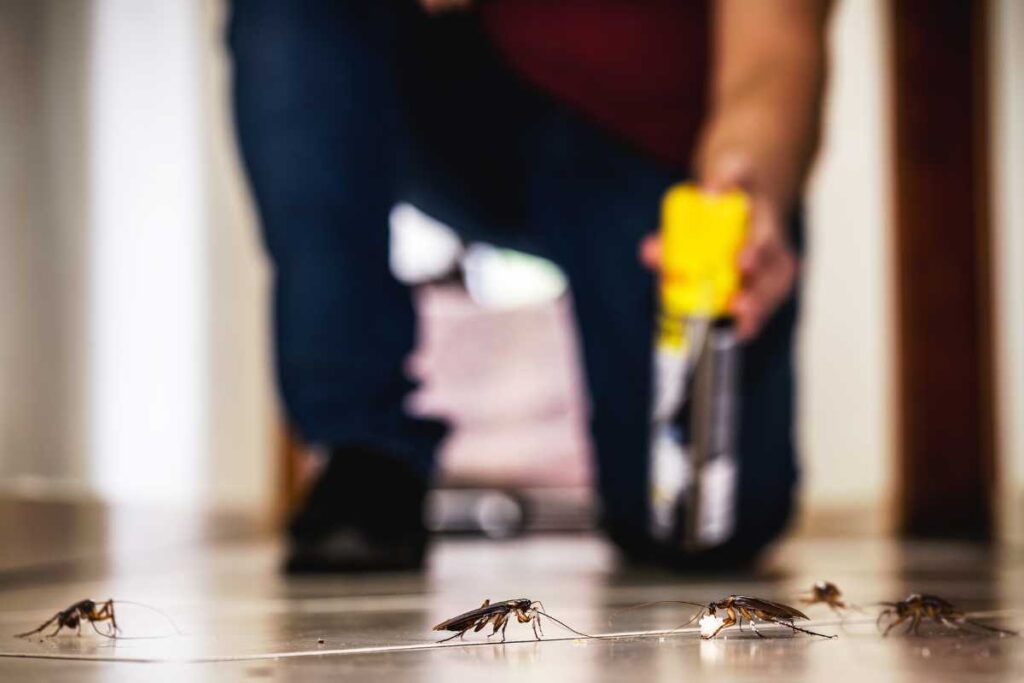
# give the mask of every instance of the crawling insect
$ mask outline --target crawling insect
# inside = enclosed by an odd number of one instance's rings
[[[81,622],[87,621],[99,635],[109,638],[116,638],[119,631],[115,617],[113,599],[98,603],[89,599],[84,599],[59,612],[34,630],[19,634],[15,637],[27,637],[41,632],[56,621],[56,629],[48,636],[56,636],[63,628],[76,629],[77,634],[81,635]],[[112,630],[106,633],[97,628],[96,623],[105,621],[110,622]]]
[[[905,632],[917,635],[921,621],[927,619],[955,630],[968,632],[970,626],[1004,635],[1018,635],[1017,632],[998,628],[979,623],[967,618],[965,614],[945,599],[934,595],[913,593],[901,601],[878,603],[887,608],[879,614],[875,624],[880,628],[884,619],[891,619],[882,636],[887,636],[892,629],[909,619],[911,621]]]
[[[819,581],[814,584],[809,593],[800,596],[801,603],[808,605],[823,603],[829,606],[831,610],[841,617],[843,617],[842,610],[850,609],[861,610],[856,605],[848,604],[844,601],[842,594],[838,587],[833,583],[826,581]]]
[[[711,602],[706,605],[688,601],[668,600],[642,604],[630,609],[640,608],[660,604],[682,604],[695,606],[700,608],[698,612],[686,622],[676,628],[681,628],[700,618],[702,630],[701,639],[713,639],[725,628],[736,625],[742,630],[743,619],[747,621],[755,633],[760,637],[766,637],[756,629],[755,620],[784,626],[794,631],[829,639],[837,636],[822,634],[799,627],[792,622],[796,619],[809,619],[806,615],[793,607],[763,599],[746,596],[731,595],[721,600]],[[719,609],[727,614],[722,620],[717,617]],[[705,620],[710,627],[705,629]]]
[[[510,616],[514,615],[518,623],[531,623],[535,638],[539,641],[543,634],[539,617],[543,615],[577,635],[589,638],[593,636],[577,631],[566,624],[542,611],[544,605],[540,602],[524,598],[507,600],[491,604],[490,599],[485,600],[480,608],[463,613],[436,625],[432,630],[439,631],[454,631],[456,634],[437,642],[446,642],[457,637],[461,638],[470,629],[478,633],[490,623],[494,625],[488,639],[501,631],[501,642],[505,642],[505,632]]]

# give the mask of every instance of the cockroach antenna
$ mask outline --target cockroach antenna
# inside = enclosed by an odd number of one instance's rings
[[[670,604],[694,606],[700,609],[690,619],[671,630],[677,630],[686,626],[702,615],[708,605],[682,600],[658,600],[630,606],[617,611],[610,616],[608,620],[609,624],[615,619],[627,612],[640,609],[644,609],[660,605]]]
[[[186,635],[178,626],[176,622],[165,612],[149,604],[128,600],[116,599],[112,601],[116,604],[124,604],[142,607],[162,616],[174,630],[178,636]]]
[[[534,608],[534,612],[547,618],[553,621],[569,631],[580,636],[587,638],[598,638],[595,636],[576,630],[560,620],[541,610]]]

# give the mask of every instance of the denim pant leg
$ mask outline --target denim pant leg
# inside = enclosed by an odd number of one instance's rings
[[[535,146],[540,157],[532,174],[531,215],[540,228],[553,256],[569,280],[589,398],[589,415],[603,525],[610,530],[626,529],[625,536],[642,538],[646,536],[648,485],[647,457],[650,423],[652,329],[654,320],[654,277],[637,259],[639,240],[656,229],[661,192],[672,183],[673,175],[613,144],[570,117],[554,117],[540,129]]]
[[[274,337],[277,375],[288,416],[306,440],[333,445],[357,443],[376,447],[407,460],[425,475],[429,472],[434,447],[444,432],[440,424],[409,418],[402,409],[403,399],[414,386],[404,373],[404,362],[414,343],[414,315],[409,291],[391,276],[388,265],[388,215],[395,198],[395,132],[399,121],[391,47],[394,30],[391,3],[336,0],[239,0],[234,3],[229,36],[234,63],[234,95],[239,143],[260,215],[264,239],[273,267]]]

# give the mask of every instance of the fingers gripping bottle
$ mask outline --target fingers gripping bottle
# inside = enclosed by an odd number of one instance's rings
[[[693,553],[726,542],[735,530],[739,465],[737,454],[739,351],[729,307],[741,284],[737,261],[747,233],[749,202],[742,192],[708,195],[689,183],[671,187],[663,198],[660,234],[662,265],[656,338],[649,484],[652,535],[659,541],[679,545]]]

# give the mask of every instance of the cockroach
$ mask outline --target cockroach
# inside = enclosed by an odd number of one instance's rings
[[[804,605],[825,604],[834,612],[842,618],[843,617],[842,610],[851,609],[862,611],[855,605],[846,603],[839,588],[833,583],[826,581],[819,581],[812,586],[810,591],[799,598]]]
[[[77,635],[81,635],[81,622],[88,622],[99,635],[109,638],[117,638],[120,629],[116,621],[114,606],[115,600],[111,598],[106,601],[100,602],[89,599],[84,599],[57,613],[34,630],[15,635],[18,637],[28,637],[41,632],[56,622],[56,627],[52,633],[46,634],[50,637],[56,636],[64,628],[76,630]],[[132,601],[117,600],[118,603],[135,605],[151,610],[164,617],[179,635],[183,634],[175,622],[164,612],[149,605]],[[107,632],[102,631],[96,626],[100,622],[109,622],[111,627]]]
[[[958,631],[969,632],[969,626],[1005,635],[1018,635],[1017,632],[990,626],[968,619],[965,614],[948,601],[935,595],[914,593],[900,601],[878,603],[887,608],[879,614],[875,625],[880,628],[884,619],[891,620],[883,632],[883,636],[887,636],[892,629],[909,619],[910,623],[905,632],[917,635],[921,621],[926,619]]]
[[[113,598],[103,602],[96,602],[90,599],[84,599],[59,612],[35,629],[24,633],[19,634],[15,637],[27,637],[41,632],[56,621],[56,629],[48,636],[55,636],[64,628],[75,629],[79,636],[81,633],[81,625],[83,621],[88,622],[99,635],[109,638],[116,638],[119,631],[115,618]],[[95,625],[99,622],[111,622],[111,631],[105,633]]]
[[[723,629],[735,625],[742,629],[744,618],[759,637],[766,637],[756,629],[755,620],[780,625],[792,630],[828,639],[833,639],[837,636],[822,634],[799,627],[792,622],[796,619],[810,619],[804,613],[790,606],[755,597],[731,595],[723,599],[705,604],[679,600],[667,600],[641,604],[628,609],[641,608],[661,604],[685,604],[700,608],[696,614],[677,628],[681,628],[699,619],[702,623],[701,639],[714,639]],[[703,623],[708,617],[718,622],[713,631]],[[727,615],[721,619],[716,615],[721,610]]]
[[[540,640],[543,632],[540,622],[541,615],[555,622],[573,633],[588,638],[594,637],[574,629],[543,611],[544,605],[539,601],[523,598],[491,603],[489,599],[485,599],[481,607],[458,615],[434,626],[433,631],[452,631],[456,634],[437,642],[446,642],[455,638],[460,638],[471,629],[478,633],[490,623],[493,627],[488,639],[501,631],[501,642],[505,642],[505,632],[511,615],[520,623],[531,623],[535,639]]]

